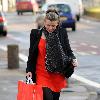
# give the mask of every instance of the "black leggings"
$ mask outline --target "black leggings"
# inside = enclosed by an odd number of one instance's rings
[[[60,92],[54,92],[50,89],[46,87],[43,87],[43,100],[59,100],[60,94]]]

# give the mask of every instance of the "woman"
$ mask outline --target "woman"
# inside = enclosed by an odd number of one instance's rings
[[[44,26],[40,31],[36,29],[32,29],[31,31],[30,38],[30,42],[29,55],[27,63],[27,67],[26,71],[27,73],[27,77],[31,77],[33,80],[33,82],[37,84],[42,86],[43,88],[43,100],[59,100],[60,94],[61,89],[67,86],[66,81],[64,75],[59,73],[56,73],[51,70],[51,73],[49,69],[52,65],[52,69],[54,64],[55,65],[59,66],[59,63],[56,63],[56,61],[59,61],[60,57],[59,59],[58,53],[59,55],[62,54],[58,51],[63,48],[65,53],[73,59],[72,64],[74,65],[72,66],[77,66],[77,61],[73,53],[72,52],[69,42],[67,34],[67,31],[59,26],[59,15],[57,11],[55,10],[47,10],[44,22]]]

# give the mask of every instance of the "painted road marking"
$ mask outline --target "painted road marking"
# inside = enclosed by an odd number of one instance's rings
[[[90,30],[84,30],[85,33],[94,34],[96,33]]]
[[[22,43],[28,43],[28,41],[26,41],[26,39],[18,37],[14,37],[13,35],[8,34],[7,37],[14,40],[18,41]]]
[[[100,84],[96,82],[89,80],[81,76],[79,76],[75,74],[74,73],[71,77],[77,80],[87,84],[94,87],[99,88],[100,88]]]
[[[95,45],[90,45],[91,48],[93,48],[97,49],[98,47]]]
[[[83,42],[81,43],[80,44],[80,45],[85,46],[89,45],[88,44],[84,42]]]
[[[90,55],[90,53],[82,52],[77,51],[76,53],[83,56],[88,55]]]
[[[99,54],[99,47],[95,45],[91,44],[89,44],[85,42],[83,42],[79,43],[75,41],[73,42],[72,42],[71,46],[73,51],[76,51],[76,54],[79,55],[85,56],[88,55],[95,55]]]
[[[94,51],[90,51],[91,54],[96,55],[98,53]]]

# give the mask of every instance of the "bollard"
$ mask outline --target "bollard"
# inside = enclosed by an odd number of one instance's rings
[[[12,45],[14,44],[6,46],[8,47],[8,69],[12,69],[19,68],[19,50],[18,45],[14,45],[16,44]]]

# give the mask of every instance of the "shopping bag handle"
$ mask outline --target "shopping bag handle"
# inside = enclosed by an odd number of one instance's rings
[[[30,77],[27,78],[26,76],[26,84],[33,84],[32,78]]]

